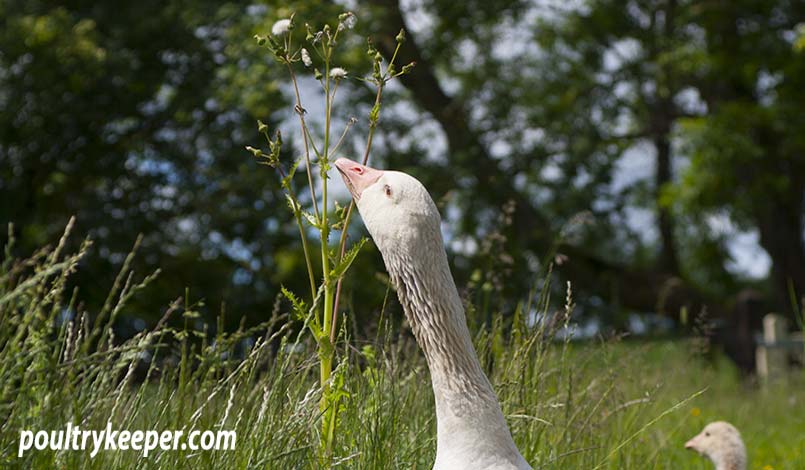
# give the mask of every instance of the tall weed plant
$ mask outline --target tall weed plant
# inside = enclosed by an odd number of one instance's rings
[[[337,435],[338,417],[344,395],[342,372],[336,365],[336,338],[338,330],[338,306],[343,276],[366,240],[362,239],[350,249],[346,249],[347,232],[354,206],[352,201],[346,210],[336,207],[333,212],[330,207],[328,172],[351,128],[358,120],[352,119],[345,123],[340,137],[336,140],[333,134],[333,111],[339,86],[345,81],[353,78],[375,87],[375,101],[368,117],[368,130],[363,162],[367,164],[380,114],[383,91],[389,81],[410,71],[414,64],[407,65],[398,70],[395,64],[397,53],[405,38],[403,30],[397,37],[397,47],[393,56],[386,61],[369,41],[368,52],[374,67],[368,77],[353,76],[346,70],[333,64],[334,53],[343,36],[350,33],[358,19],[352,12],[344,12],[333,25],[326,24],[320,29],[306,23],[300,33],[295,16],[279,20],[273,25],[271,34],[254,36],[258,45],[266,47],[279,65],[287,69],[295,98],[294,110],[299,120],[299,140],[302,144],[302,156],[295,162],[283,162],[280,157],[283,144],[281,133],[276,130],[273,139],[266,124],[258,120],[258,130],[265,138],[268,152],[250,146],[246,148],[261,162],[277,170],[289,206],[298,227],[309,278],[310,290],[307,294],[294,293],[282,288],[283,295],[291,302],[296,319],[301,321],[317,343],[320,374],[319,383],[321,388],[320,411],[323,415],[320,437],[320,463],[325,466],[330,464],[333,445]],[[298,78],[299,71],[312,74],[321,87],[324,99],[323,135],[316,136],[307,121]],[[306,208],[300,200],[294,179],[297,168],[302,165],[307,176],[305,183],[310,202]],[[316,273],[313,267],[313,250],[307,234],[310,229],[318,233],[321,273]],[[338,246],[331,246],[330,234],[338,230],[342,231]],[[315,177],[316,172],[320,178],[319,195]]]

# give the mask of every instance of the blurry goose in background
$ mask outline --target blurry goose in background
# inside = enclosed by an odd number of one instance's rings
[[[335,163],[355,201],[364,223],[380,252],[416,339],[426,358],[431,375],[437,415],[437,449],[434,470],[523,470],[531,468],[522,457],[513,441],[494,391],[479,363],[466,323],[465,313],[449,267],[440,229],[441,219],[434,202],[422,184],[413,177],[401,172],[377,170],[340,157]]]
[[[738,430],[728,422],[718,421],[709,424],[697,435],[691,439],[685,444],[685,448],[695,451],[711,460],[715,466],[715,470],[747,470],[747,458],[744,443]]]

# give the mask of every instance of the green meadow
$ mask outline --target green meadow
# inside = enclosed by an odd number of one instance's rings
[[[62,254],[57,247],[27,260],[7,259],[0,274],[0,414],[0,462],[4,468],[74,468],[115,469],[229,468],[298,469],[319,468],[320,394],[316,347],[287,314],[281,302],[259,327],[212,334],[208,324],[197,329],[195,305],[184,299],[166,308],[164,322],[127,340],[115,340],[107,329],[125,302],[148,291],[131,279],[125,267],[112,289],[106,310],[83,318],[64,318],[64,306],[75,302],[64,289],[80,255]],[[801,469],[805,458],[805,382],[799,373],[764,387],[740,380],[734,366],[713,349],[700,337],[644,341],[628,338],[578,342],[562,341],[546,326],[530,325],[519,314],[505,322],[500,317],[488,328],[472,327],[476,348],[497,392],[519,448],[535,469],[708,469],[710,463],[683,448],[684,442],[711,420],[728,420],[740,428],[747,445],[752,469]],[[340,399],[333,453],[334,467],[351,469],[430,468],[435,454],[435,419],[429,375],[423,358],[407,328],[392,328],[392,313],[377,305],[379,327],[374,339],[351,339],[344,328],[336,347],[338,363],[331,382]],[[236,430],[236,449],[225,451],[158,450],[147,457],[135,450],[101,451],[92,458],[89,451],[30,449],[18,458],[21,430],[61,430],[70,424],[98,431],[111,422],[114,430]],[[518,312],[534,308],[523,301]]]

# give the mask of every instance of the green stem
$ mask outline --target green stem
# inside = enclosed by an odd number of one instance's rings
[[[332,304],[332,295],[330,281],[330,275],[328,249],[329,226],[328,219],[328,200],[327,169],[329,166],[329,148],[331,107],[332,105],[330,93],[330,61],[331,49],[328,49],[326,58],[325,91],[325,131],[322,158],[320,162],[321,167],[322,185],[322,207],[320,224],[321,244],[321,253],[323,274],[325,286],[325,297],[323,317],[324,334],[328,336],[331,328],[329,310]],[[322,369],[322,380],[329,378],[329,370],[326,375]]]
[[[300,210],[297,207],[294,213],[302,241],[304,255],[308,272],[311,291],[311,299],[314,299],[316,295],[315,276],[312,265],[311,259],[309,254],[308,241],[305,233]],[[295,204],[299,204],[298,203],[295,199]]]
[[[323,451],[322,460],[325,467],[329,467],[335,431],[330,429],[336,418],[336,409],[331,402],[329,382],[332,370],[333,354],[333,344],[330,340],[330,332],[333,327],[329,313],[332,309],[333,301],[328,248],[329,229],[328,214],[328,197],[327,170],[329,166],[329,155],[331,115],[332,105],[330,91],[330,62],[332,50],[331,45],[326,51],[324,86],[325,92],[325,131],[322,157],[320,163],[322,182],[322,206],[320,222],[321,252],[325,300],[322,313],[323,319],[323,336],[319,339],[320,367],[320,384],[322,388],[322,396],[319,409],[326,415],[322,423]]]

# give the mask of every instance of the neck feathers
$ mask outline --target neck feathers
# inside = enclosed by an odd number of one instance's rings
[[[717,466],[715,470],[746,470],[746,466],[738,461],[730,461]]]
[[[373,235],[417,341],[425,356],[430,370],[437,414],[437,452],[434,469],[445,470],[463,470],[470,468],[530,469],[515,446],[492,386],[481,368],[468,330],[463,306],[450,271],[438,223],[422,223],[415,227],[401,224],[392,237],[382,231]]]
[[[486,468],[491,467],[526,469],[530,468],[519,453],[512,439],[496,395],[477,358],[466,323],[465,313],[449,268],[440,232],[417,244],[418,256],[405,255],[405,250],[388,250],[383,252],[384,260],[416,339],[424,353],[430,370],[436,405],[437,421],[437,452],[435,468],[444,469]]]
[[[716,469],[717,470],[747,470],[747,459],[744,444],[738,437],[737,439],[723,444],[723,448],[718,453],[718,457],[713,459]]]
[[[716,470],[746,470],[746,460],[745,456],[741,455],[735,455],[724,458],[721,462],[716,465]]]
[[[450,271],[440,234],[437,239],[421,240],[422,256],[402,256],[397,253],[384,254],[384,258],[399,298],[417,341],[424,353],[430,369],[437,400],[442,396],[449,401],[454,396],[468,400],[497,401],[491,386],[479,363],[467,326],[463,307]]]

